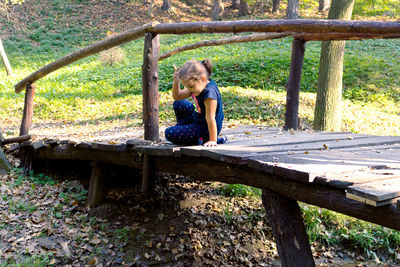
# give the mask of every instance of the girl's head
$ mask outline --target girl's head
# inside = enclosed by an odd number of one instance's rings
[[[178,76],[182,84],[193,94],[198,95],[204,88],[207,84],[212,71],[212,64],[210,60],[206,59],[202,61],[192,60],[187,61],[180,69],[178,73]]]

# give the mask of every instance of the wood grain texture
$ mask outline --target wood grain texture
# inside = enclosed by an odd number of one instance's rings
[[[31,127],[33,115],[34,99],[36,86],[35,84],[31,84],[29,83],[26,87],[25,99],[24,104],[23,117],[21,123],[19,136],[28,135],[30,127]]]
[[[284,267],[306,267],[315,266],[306,231],[300,209],[297,201],[283,196],[280,194],[265,188],[262,190],[262,200],[276,242],[281,264]]]
[[[159,39],[159,35],[151,33],[146,33],[145,38],[142,71],[143,93],[143,113],[144,135],[144,139],[147,140],[155,141],[159,139],[159,111],[158,70],[158,60],[160,45]]]

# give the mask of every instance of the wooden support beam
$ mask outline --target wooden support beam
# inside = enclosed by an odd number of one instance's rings
[[[147,33],[145,36],[144,50],[142,70],[143,90],[143,112],[144,134],[144,140],[150,140],[155,141],[159,139],[159,106],[158,75],[158,61],[160,44],[159,39],[159,35],[151,33]]]
[[[284,129],[298,129],[298,116],[299,100],[299,96],[301,80],[302,69],[304,60],[305,46],[305,41],[296,39],[293,39],[292,45],[291,64],[289,77],[287,87],[287,98],[286,102],[285,123]]]
[[[105,197],[105,186],[104,188],[105,180],[104,173],[101,162],[91,162],[92,171],[91,172],[91,177],[89,186],[88,199],[88,203],[91,208],[93,208],[98,206],[104,201]]]
[[[145,155],[144,159],[143,168],[143,175],[141,192],[146,194],[150,192],[154,187],[155,178],[156,172],[154,157],[149,155]]]
[[[0,144],[1,145],[3,145],[15,143],[22,143],[22,142],[30,140],[33,137],[30,135],[22,135],[22,136],[10,138],[4,139]]]
[[[282,267],[308,267],[315,266],[306,231],[299,206],[297,201],[288,198],[266,188],[264,188],[262,192],[262,200],[276,242]]]
[[[20,129],[20,136],[27,135],[28,135],[28,133],[32,123],[33,111],[34,100],[36,85],[34,84],[28,84],[26,87],[25,98],[23,116]]]

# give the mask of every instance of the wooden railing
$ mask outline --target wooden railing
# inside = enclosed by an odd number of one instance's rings
[[[328,20],[243,20],[239,21],[184,22],[180,23],[165,23],[151,22],[98,42],[69,54],[49,64],[34,72],[15,85],[15,92],[18,93],[26,89],[24,112],[19,135],[27,135],[32,122],[35,87],[34,83],[48,74],[74,62],[89,56],[145,36],[142,71],[143,79],[143,107],[144,139],[149,140],[157,140],[159,136],[159,128],[158,67],[160,43],[159,34],[221,33],[261,32],[280,33],[278,37],[293,36],[291,65],[287,88],[287,97],[285,119],[285,129],[297,129],[298,122],[299,91],[306,41],[342,40],[379,39],[390,38],[400,38],[400,22],[354,21]],[[218,45],[230,43],[221,43],[210,41],[204,45]],[[185,50],[201,47],[195,45]],[[247,41],[258,41],[249,37]],[[169,51],[171,55],[177,53]]]

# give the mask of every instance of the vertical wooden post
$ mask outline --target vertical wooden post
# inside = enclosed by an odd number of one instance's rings
[[[289,77],[287,87],[287,96],[285,118],[285,124],[284,129],[298,129],[298,118],[299,98],[300,86],[301,80],[302,68],[304,60],[305,46],[305,41],[296,39],[294,39],[292,43],[291,64]]]
[[[0,38],[0,52],[2,60],[6,69],[7,75],[10,76],[12,75],[12,68],[8,60],[7,55],[3,46],[2,41]]]
[[[301,211],[297,202],[282,195],[268,189],[263,189],[262,199],[273,233],[277,246],[282,267],[306,267],[315,266],[306,231],[301,214]]]
[[[104,201],[105,197],[105,187],[104,189],[105,179],[104,174],[99,162],[91,162],[91,168],[92,166],[90,184],[89,183],[88,201],[89,205],[91,208],[96,207]]]
[[[29,134],[28,133],[32,123],[33,111],[34,100],[36,84],[28,84],[26,87],[25,94],[25,98],[23,116],[20,129],[20,136]]]
[[[158,79],[158,61],[160,44],[159,43],[159,35],[151,33],[147,33],[145,36],[144,52],[143,61],[142,71],[143,89],[143,112],[144,134],[144,139],[154,141],[159,139],[159,102]]]
[[[151,156],[146,154],[144,157],[143,168],[143,172],[142,185],[141,192],[144,193],[149,193],[154,187],[155,177],[156,173],[155,169],[154,158]]]

